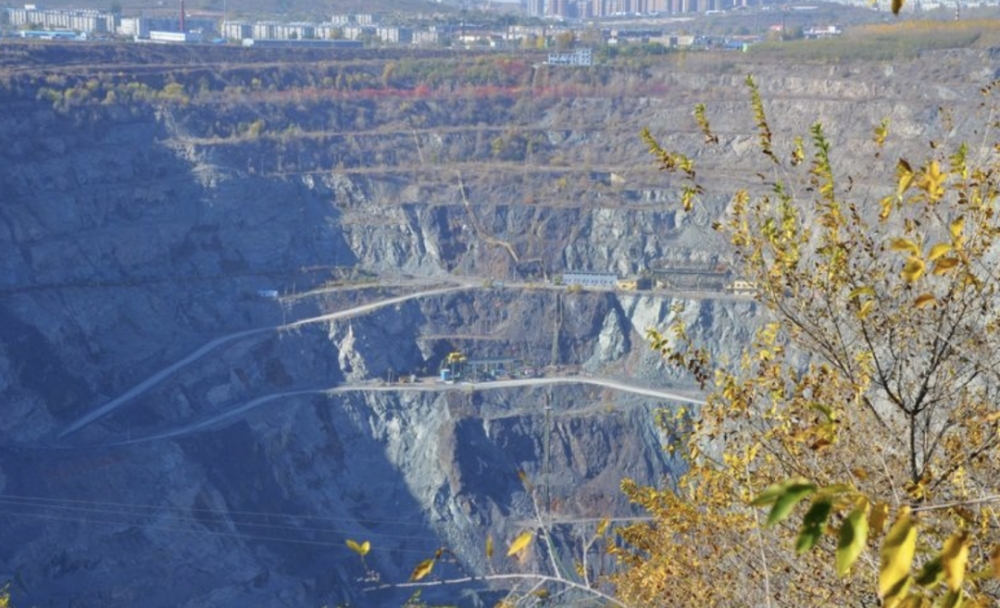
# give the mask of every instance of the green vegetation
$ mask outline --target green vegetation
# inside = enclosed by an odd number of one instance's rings
[[[888,61],[915,57],[925,51],[960,48],[987,48],[1000,45],[1000,21],[981,20],[977,21],[910,21],[886,25],[865,26],[849,30],[844,36],[820,40],[799,40],[780,42],[769,42],[751,47],[751,53],[769,58],[830,62],[861,60],[875,60]]]
[[[152,102],[165,102],[185,105],[190,103],[190,98],[183,85],[173,82],[165,84],[162,89],[155,89],[143,83],[131,82],[120,84],[106,82],[95,79],[90,79],[71,85],[67,84],[63,78],[48,78],[45,86],[39,87],[36,98],[49,101],[54,109],[64,111],[74,106],[93,105],[101,104],[106,105],[147,103]]]

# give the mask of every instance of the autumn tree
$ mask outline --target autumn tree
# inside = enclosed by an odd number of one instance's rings
[[[731,245],[735,264],[768,312],[767,322],[738,362],[715,361],[680,322],[650,334],[651,345],[672,363],[689,371],[708,390],[707,405],[696,411],[679,411],[664,417],[663,426],[690,464],[687,473],[666,488],[644,487],[626,479],[622,487],[633,501],[648,510],[654,521],[624,528],[614,552],[625,568],[615,577],[619,599],[630,606],[945,606],[996,606],[1000,600],[1000,520],[996,517],[1000,496],[1000,308],[996,293],[1000,258],[1000,144],[996,144],[995,84],[984,89],[978,142],[932,142],[923,159],[894,157],[890,123],[874,124],[870,152],[874,158],[897,158],[894,174],[883,176],[884,189],[874,199],[854,189],[852,177],[836,175],[830,159],[837,153],[819,122],[802,137],[787,142],[776,139],[755,82],[747,79],[763,171],[759,188],[737,191],[715,227]],[[699,206],[703,191],[692,157],[665,149],[647,132],[646,141],[661,168],[682,177],[684,206]],[[717,141],[703,105],[693,115],[710,149]]]

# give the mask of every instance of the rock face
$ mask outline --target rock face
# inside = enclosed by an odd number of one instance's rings
[[[755,70],[778,133],[823,119],[840,155],[836,162],[866,187],[870,126],[889,115],[905,149],[930,136],[927,122],[944,100],[964,104],[988,74],[959,72],[930,89],[919,86],[917,64],[815,67],[738,65],[733,58],[707,57],[657,68],[550,71],[510,62],[499,81],[480,82],[468,65],[423,95],[419,78],[377,88],[414,66],[385,54],[331,60],[304,53],[278,57],[212,49],[198,66],[170,49],[120,49],[17,46],[24,67],[48,62],[49,75],[27,69],[0,72],[0,367],[0,513],[5,541],[0,548],[0,583],[10,579],[18,605],[101,607],[393,605],[400,592],[365,592],[381,583],[405,580],[414,564],[446,545],[457,555],[448,573],[484,573],[484,537],[509,540],[536,514],[517,472],[522,469],[548,499],[538,507],[553,518],[631,514],[616,487],[623,476],[658,484],[675,466],[662,451],[652,411],[669,403],[583,384],[484,390],[457,385],[422,391],[377,382],[434,373],[450,351],[477,357],[515,357],[536,368],[624,379],[636,385],[696,389],[646,347],[644,331],[680,320],[717,355],[734,359],[761,321],[754,302],[717,296],[554,290],[542,282],[571,269],[630,275],[676,262],[710,267],[727,259],[710,228],[743,173],[760,165],[739,74]],[[707,102],[723,153],[702,207],[680,212],[678,186],[652,169],[635,133],[646,124],[672,149],[697,149],[701,136],[689,115],[690,101]],[[297,321],[431,288],[458,277],[467,288],[413,299],[355,316],[295,325]],[[151,378],[157,380],[69,435],[64,430]],[[374,548],[365,565],[343,543],[370,539]],[[997,59],[985,56],[951,60],[995,72]],[[169,79],[184,85],[189,100],[162,95]],[[478,601],[455,590],[442,592],[449,603]],[[324,392],[365,382],[369,390]],[[957,111],[959,136],[971,125]]]

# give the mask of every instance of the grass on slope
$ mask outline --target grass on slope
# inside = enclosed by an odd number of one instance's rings
[[[804,40],[766,43],[753,47],[752,52],[760,56],[804,60],[833,61],[856,60],[894,60],[916,57],[923,51],[964,48],[987,48],[1000,45],[1000,20],[977,20],[973,21],[907,21],[885,25],[871,25],[854,28],[841,37],[822,40]]]

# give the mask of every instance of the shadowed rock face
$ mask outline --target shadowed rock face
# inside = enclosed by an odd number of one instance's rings
[[[835,163],[868,188],[871,126],[887,115],[906,150],[934,135],[928,123],[945,99],[965,105],[986,75],[957,69],[928,89],[915,76],[920,66],[900,63],[889,76],[880,65],[770,66],[699,58],[663,69],[525,72],[502,89],[467,88],[461,77],[429,96],[311,94],[328,74],[358,69],[380,76],[391,57],[376,54],[363,64],[290,53],[281,68],[239,51],[207,51],[215,66],[187,66],[167,48],[121,58],[98,46],[90,64],[59,46],[25,47],[24,66],[60,50],[68,88],[98,77],[162,87],[167,74],[195,91],[204,77],[211,93],[184,103],[148,101],[54,105],[39,90],[58,86],[31,71],[3,76],[0,163],[0,511],[5,543],[0,548],[0,582],[10,579],[20,606],[249,606],[389,605],[399,597],[364,594],[366,570],[344,539],[371,540],[367,564],[386,581],[398,581],[439,546],[452,547],[459,559],[446,573],[482,573],[484,538],[510,539],[536,514],[516,471],[524,470],[538,489],[544,513],[568,518],[631,514],[616,487],[623,476],[655,484],[671,471],[651,412],[664,403],[585,386],[441,392],[309,393],[339,385],[434,371],[453,349],[478,357],[514,356],[532,365],[623,378],[641,385],[694,388],[644,347],[644,331],[679,317],[716,353],[734,358],[760,321],[755,303],[722,299],[689,301],[660,294],[566,293],[520,286],[570,270],[587,269],[632,274],[671,262],[714,264],[725,259],[709,228],[743,175],[760,167],[740,74],[755,71],[779,135],[821,118],[835,146]],[[480,288],[415,300],[355,318],[261,333],[227,342],[61,443],[54,438],[68,424],[217,337],[339,310],[419,289],[402,276],[504,280],[518,287]],[[720,138],[721,160],[702,169],[710,186],[705,205],[688,214],[677,209],[678,185],[652,170],[635,134],[646,124],[672,149],[697,149],[702,138],[690,117],[690,104],[703,99]],[[257,291],[303,292],[335,279],[344,288],[278,302]],[[273,91],[228,93],[255,74],[278,83]],[[944,55],[941,61],[995,71],[995,58]],[[197,432],[126,446],[113,444],[201,425]],[[235,417],[224,415],[269,394],[277,397]],[[975,121],[956,111],[958,137]],[[365,272],[383,275],[382,285],[364,284]],[[254,137],[245,128],[258,119],[266,126]]]

